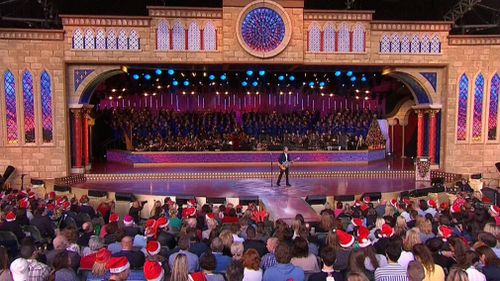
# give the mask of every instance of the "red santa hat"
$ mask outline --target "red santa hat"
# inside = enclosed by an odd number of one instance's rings
[[[66,198],[65,197],[61,197],[56,200],[56,205],[61,206],[62,206],[62,204],[66,202]]]
[[[105,263],[108,261],[112,254],[106,247],[102,248],[96,253],[96,257],[95,261],[98,263]]]
[[[450,211],[452,212],[450,213],[460,213],[461,211],[461,206],[458,204],[454,203],[451,207]]]
[[[145,236],[149,238],[150,237],[154,237],[156,233],[155,230],[155,228],[153,227],[147,227],[145,230]]]
[[[183,212],[183,218],[187,218],[196,216],[196,208],[192,207],[190,208],[184,209]]]
[[[30,199],[34,199],[36,195],[33,191],[30,191],[28,194],[28,196]]]
[[[351,222],[354,226],[359,227],[363,225],[363,219],[359,218],[353,218],[351,221]]]
[[[391,200],[390,203],[394,208],[397,208],[398,204],[398,200],[394,198],[394,199]]]
[[[446,202],[442,202],[440,205],[440,209],[445,210],[447,210],[449,208],[449,204]]]
[[[144,273],[144,277],[145,277],[147,281],[160,281],[164,279],[164,270],[161,265],[161,263],[153,261],[146,261],[143,268]]]
[[[118,222],[119,220],[119,216],[115,213],[114,213],[110,215],[109,220],[110,224],[112,222]]]
[[[71,206],[71,203],[67,201],[62,204],[62,209],[65,210],[69,210]]]
[[[215,219],[215,217],[214,213],[207,213],[206,216],[206,220],[213,219]]]
[[[160,243],[157,241],[152,240],[147,243],[146,249],[149,255],[154,256],[152,255],[157,255],[160,251],[161,247]]]
[[[335,230],[336,233],[339,240],[339,245],[344,248],[348,248],[348,247],[352,246],[355,241],[355,238],[351,235],[341,230]]]
[[[363,211],[363,212],[367,210],[369,208],[368,205],[364,205],[360,206],[361,211]]]
[[[362,226],[358,228],[358,243],[359,247],[364,248],[372,244],[369,238],[370,231],[366,227]]]
[[[157,220],[156,224],[157,222],[157,227],[161,229],[167,227],[169,223],[168,219],[165,217],[161,217]]]
[[[128,215],[126,215],[123,220],[124,225],[127,226],[131,226],[134,222],[134,220],[132,216]]]
[[[187,205],[190,207],[195,207],[197,205],[197,201],[195,199],[191,199],[187,201]]]
[[[371,202],[371,198],[369,196],[365,196],[363,199],[363,202],[367,204]]]
[[[381,233],[382,237],[388,238],[393,236],[394,234],[394,229],[388,224],[383,224],[382,226]]]
[[[20,200],[19,203],[19,207],[23,209],[28,209],[30,204],[30,201],[29,203],[28,198],[24,198]]]
[[[14,212],[10,211],[9,211],[6,216],[6,221],[8,222],[12,222],[16,220],[16,214]]]
[[[357,207],[361,206],[361,201],[358,199],[356,199],[354,203],[355,206]]]
[[[489,209],[490,209],[490,212],[493,217],[498,217],[500,214],[500,207],[499,207],[495,205],[491,205]]]
[[[111,257],[108,261],[105,268],[109,270],[111,274],[118,274],[125,271],[130,268],[130,265],[127,258],[125,257]]]
[[[409,204],[410,206],[412,202],[411,201],[409,198],[403,198],[403,200],[404,204],[408,206]]]
[[[146,222],[145,227],[148,228],[154,227],[156,224],[156,220],[154,219],[148,219]]]
[[[84,204],[89,202],[89,197],[86,195],[82,195],[79,201],[80,201],[80,203]]]
[[[48,196],[49,200],[54,200],[56,196],[56,193],[53,191],[51,191]]]
[[[48,209],[46,210],[53,211],[55,209],[55,205],[52,203],[48,203],[46,207]]]
[[[435,209],[437,208],[437,204],[435,200],[431,199],[427,201],[428,206]]]
[[[443,237],[443,241],[447,241],[448,238],[453,234],[453,230],[450,228],[446,226],[442,225],[443,226],[439,226],[438,230],[438,234],[442,237]]]

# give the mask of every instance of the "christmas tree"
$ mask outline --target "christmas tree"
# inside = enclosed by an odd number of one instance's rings
[[[386,141],[383,135],[379,125],[377,119],[373,119],[373,120],[370,126],[367,136],[366,141],[365,141],[368,146],[369,149],[384,149]]]

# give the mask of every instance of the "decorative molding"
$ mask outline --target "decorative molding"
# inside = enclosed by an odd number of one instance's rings
[[[78,69],[74,70],[74,91],[76,91],[85,78],[95,71],[93,70],[95,69]]]
[[[351,21],[371,21],[374,11],[346,11],[332,10],[328,11],[322,10],[304,10],[304,20],[328,20]]]
[[[176,7],[174,8],[170,7],[166,7],[148,6],[147,8],[149,11],[149,16],[154,17],[160,17],[183,18],[195,18],[222,19],[222,8],[188,8]]]
[[[151,17],[133,17],[111,16],[87,16],[65,15],[61,15],[63,26],[107,26],[130,27],[146,27],[150,26]]]
[[[477,36],[470,35],[465,36],[457,35],[450,35],[452,36],[448,36],[449,45],[500,45],[500,36],[498,35],[475,35]]]
[[[0,29],[0,39],[4,39],[27,40],[39,40],[56,41],[60,41],[64,40],[64,30],[51,30],[29,29],[12,29]]]
[[[420,72],[421,75],[430,83],[434,90],[435,92],[437,88],[437,73],[435,72]]]
[[[421,22],[399,21],[373,21],[371,24],[371,30],[376,31],[399,31],[397,32],[406,31],[413,31],[436,32],[449,32],[451,29],[451,23],[447,22]]]

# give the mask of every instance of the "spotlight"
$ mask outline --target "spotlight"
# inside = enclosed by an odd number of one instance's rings
[[[295,76],[291,75],[289,78],[290,81],[294,81],[295,80]]]
[[[353,82],[355,82],[357,80],[356,76],[353,76],[349,79]]]
[[[192,90],[191,95],[194,95],[196,93],[193,91]]]
[[[258,91],[254,94],[259,95],[259,92]]]
[[[190,82],[187,80],[186,79],[183,83],[184,86],[189,86]]]
[[[114,87],[111,91],[112,93],[113,91],[113,93],[117,91]]]
[[[209,80],[215,80],[215,76],[213,75],[209,75]]]
[[[369,100],[369,97],[367,96],[366,95],[364,99],[366,100]]]
[[[145,76],[144,74],[144,78],[147,80],[150,80],[151,79],[151,75],[147,74]]]
[[[125,92],[126,90],[126,88],[122,88],[122,92]]]
[[[178,86],[179,82],[175,80],[172,82],[173,87],[174,86]]]
[[[365,90],[365,93],[368,94],[371,92],[369,90]]]
[[[336,71],[335,74],[336,77],[339,77],[341,75],[341,71]]]
[[[361,91],[358,89],[356,89],[355,92],[358,93]]]
[[[330,93],[329,96],[332,97],[335,95],[332,93]]]
[[[256,81],[255,81],[251,84],[255,87],[258,86],[258,82]]]
[[[362,78],[361,76],[361,81],[364,82],[368,81],[367,80],[367,79],[364,75]]]
[[[283,95],[283,93],[284,92],[280,91],[280,95]]]
[[[223,73],[220,77],[220,79],[224,81],[225,80],[227,79],[227,76],[224,74]]]
[[[249,84],[245,81],[244,81],[240,84],[245,87]]]
[[[154,92],[153,91],[152,96],[156,96],[157,94],[158,93]]]
[[[143,94],[146,98],[148,95],[148,93],[146,92]]]
[[[360,98],[357,94],[355,97],[356,99],[360,99]]]
[[[253,71],[251,70],[247,70],[246,72],[247,76],[252,76],[253,75]]]
[[[186,95],[186,92],[184,91],[181,93],[184,95]]]
[[[284,79],[284,77],[285,76],[282,75],[278,76],[278,80],[281,81],[285,80]]]
[[[260,70],[259,73],[260,76],[264,76],[266,72],[264,71],[266,70]]]
[[[247,95],[248,95],[252,94],[248,91],[247,90]]]
[[[157,85],[157,89],[161,89],[163,87],[161,85]]]
[[[167,72],[168,74],[172,76],[173,74],[174,76],[175,72],[173,69],[169,69]]]
[[[114,98],[111,96],[110,95],[108,99],[111,100]]]
[[[223,94],[228,95],[228,91],[224,91],[226,92]]]
[[[122,98],[121,94],[119,97],[118,95],[118,99],[122,99]]]
[[[156,69],[155,72],[157,75],[161,75],[162,74],[162,70],[160,69]]]
[[[309,85],[312,89],[314,87],[315,83],[311,81],[310,83],[309,81]]]
[[[290,95],[292,95],[292,92],[290,91],[287,93]]]
[[[321,93],[321,96],[325,96],[325,94],[323,93]]]
[[[346,75],[349,77],[353,75],[353,72],[351,71],[347,71]]]
[[[221,94],[217,91],[216,94],[217,95]]]
[[[132,75],[132,78],[135,80],[137,80],[141,77],[137,74],[133,74],[135,75]]]
[[[325,82],[320,82],[319,85],[320,87],[324,87],[325,86]]]

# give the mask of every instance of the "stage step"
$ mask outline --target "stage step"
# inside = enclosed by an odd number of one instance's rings
[[[283,219],[289,223],[294,220],[297,214],[302,214],[306,222],[319,222],[319,216],[313,208],[303,199],[299,197],[293,197],[284,195],[282,196],[266,196],[261,198],[262,203],[269,214],[272,220]]]

